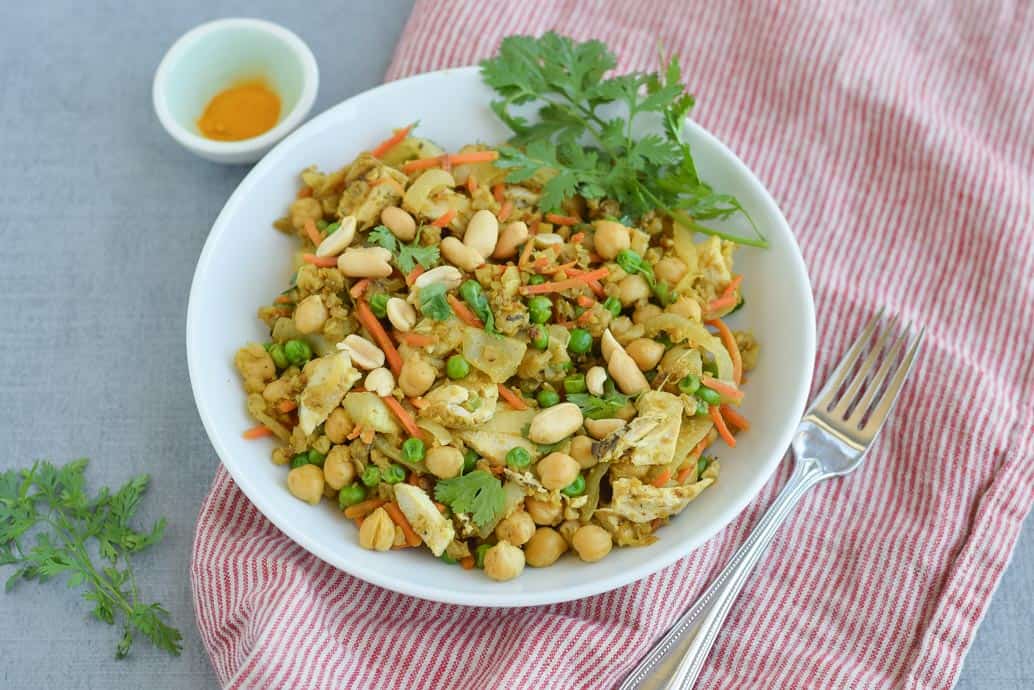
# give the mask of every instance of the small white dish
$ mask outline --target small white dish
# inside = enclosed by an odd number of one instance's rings
[[[308,122],[269,153],[242,181],[217,218],[199,259],[190,293],[186,333],[188,367],[199,414],[217,454],[246,496],[285,534],[319,558],[351,574],[391,590],[442,602],[482,606],[529,606],[571,600],[607,591],[654,573],[705,543],[739,514],[767,482],[785,454],[803,411],[811,382],[815,347],[814,306],[806,267],[792,233],[773,199],[752,172],[720,141],[690,120],[685,123],[685,135],[703,177],[718,189],[736,195],[770,240],[769,249],[744,248],[736,254],[736,271],[743,274],[744,307],[730,319],[733,328],[753,330],[760,343],[760,363],[748,376],[743,412],[751,421],[751,430],[738,436],[735,450],[717,444],[713,450],[722,463],[720,479],[657,533],[659,540],[650,546],[615,549],[604,560],[589,564],[568,555],[549,568],[526,568],[520,578],[502,583],[435,558],[424,548],[377,553],[360,548],[355,527],[328,501],[313,507],[293,497],[286,488],[287,468],[272,464],[270,440],[245,441],[241,432],[255,424],[246,413],[245,394],[233,362],[235,351],[249,341],[266,342],[270,334],[256,317],[257,308],[271,301],[291,277],[295,239],[270,227],[273,220],[284,215],[299,186],[299,171],[311,165],[334,171],[390,134],[391,129],[419,119],[418,133],[451,151],[471,142],[499,143],[509,134],[488,106],[495,94],[483,84],[476,66],[430,73],[384,85],[350,98]]]
[[[317,94],[319,77],[317,64],[311,50],[297,35],[282,26],[263,20],[244,18],[228,18],[205,23],[187,32],[173,44],[157,68],[153,83],[153,104],[159,120],[168,133],[185,148],[199,156],[213,162],[231,164],[253,163],[302,122],[311,110]],[[198,129],[197,120],[212,97],[235,82],[256,77],[265,79],[281,98],[281,111],[277,125],[259,136],[237,141],[220,141],[203,137]]]

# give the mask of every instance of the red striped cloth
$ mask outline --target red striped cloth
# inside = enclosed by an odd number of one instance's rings
[[[820,344],[816,381],[821,382],[858,328],[881,304],[929,326],[923,361],[864,471],[811,492],[750,581],[704,672],[701,688],[949,687],[954,681],[1034,497],[1034,463],[1031,458],[1034,315],[1034,11],[1029,3],[792,1],[736,3],[459,1],[441,3],[418,1],[387,78],[471,63],[493,52],[503,34],[556,29],[579,38],[602,38],[619,54],[621,69],[652,67],[659,44],[682,55],[700,106],[693,116],[732,147],[768,186],[796,230],[815,284]],[[744,514],[703,549],[640,583],[584,600],[541,608],[482,610],[424,602],[367,585],[313,558],[263,519],[220,469],[200,515],[191,573],[199,626],[220,681],[233,688],[606,688],[612,686],[727,560],[786,477],[785,467]]]

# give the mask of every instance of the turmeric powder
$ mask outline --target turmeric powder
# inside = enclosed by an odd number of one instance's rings
[[[237,141],[257,136],[272,128],[279,118],[281,104],[279,96],[260,79],[239,83],[219,93],[209,102],[197,123],[200,131],[207,138],[225,141]]]

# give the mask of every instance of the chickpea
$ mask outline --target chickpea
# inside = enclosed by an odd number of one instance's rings
[[[427,392],[433,384],[437,374],[435,368],[429,363],[418,357],[410,357],[403,363],[398,382],[400,388],[406,396],[417,397]]]
[[[353,430],[354,424],[346,411],[342,408],[338,407],[331,412],[325,423],[324,430],[326,435],[331,442],[335,444],[343,444],[347,439],[348,434]]]
[[[484,561],[484,569],[487,576],[496,581],[507,581],[518,577],[523,571],[525,564],[525,555],[520,548],[516,547],[504,540],[491,547],[485,552]]]
[[[525,557],[528,564],[534,567],[545,567],[553,564],[568,548],[568,544],[557,530],[550,527],[539,527],[525,546]]]
[[[412,241],[415,236],[417,226],[415,221],[409,213],[402,209],[396,206],[388,206],[381,213],[380,217],[383,224],[399,239],[406,242]]]
[[[650,288],[644,277],[638,274],[635,274],[627,276],[620,281],[619,286],[619,298],[623,306],[628,306],[642,300],[648,299],[651,293]]]
[[[594,243],[597,253],[606,260],[613,260],[619,252],[630,247],[630,229],[616,221],[600,220],[594,223],[595,230]]]
[[[291,470],[288,475],[287,480],[289,490],[295,497],[314,505],[318,503],[323,495],[324,485],[324,474],[321,468],[315,465],[308,464]]]
[[[525,498],[525,509],[537,525],[553,525],[560,522],[562,515],[562,506],[559,502],[555,503],[538,499],[531,497]]]
[[[305,197],[307,198],[297,199],[290,204],[289,211],[289,216],[292,227],[296,230],[302,230],[307,220],[311,220],[315,222],[322,219],[323,213],[322,205],[318,200],[311,197]]]
[[[235,365],[243,379],[245,388],[248,393],[258,393],[264,390],[268,382],[276,378],[276,367],[269,353],[260,345],[256,343],[251,343],[237,352],[234,359]]]
[[[295,325],[301,333],[306,334],[318,332],[323,326],[329,315],[320,295],[314,294],[302,300],[297,306],[293,316]]]
[[[639,338],[629,343],[626,347],[626,352],[635,362],[641,371],[649,371],[655,368],[660,361],[664,354],[665,348],[663,344],[648,338]]]
[[[572,539],[574,534],[583,524],[577,519],[567,519],[557,529],[569,547],[572,545]]]
[[[355,468],[351,461],[351,456],[349,448],[343,445],[335,445],[325,457],[323,469],[324,479],[328,487],[336,491],[353,482],[355,478]]]
[[[432,474],[441,479],[448,479],[458,476],[463,466],[463,453],[453,446],[439,446],[428,451],[425,458],[425,466]]]
[[[647,303],[637,308],[634,312],[632,317],[635,324],[642,324],[654,317],[662,314],[663,310],[658,306],[651,303]]]
[[[394,523],[389,515],[383,508],[378,508],[364,519],[359,530],[359,542],[361,547],[372,550],[381,551],[388,551],[394,543],[396,531]]]
[[[269,402],[276,402],[289,396],[290,392],[290,384],[285,379],[276,379],[265,386],[262,393],[263,398]]]
[[[572,538],[572,545],[581,560],[588,562],[595,562],[609,554],[612,548],[612,535],[600,526],[590,524],[580,527],[574,534]]]
[[[665,282],[672,286],[676,285],[685,275],[688,269],[685,263],[678,258],[674,257],[666,257],[658,261],[654,266],[654,271],[656,278]]]
[[[575,481],[580,471],[580,464],[570,456],[564,453],[555,452],[548,455],[538,462],[536,469],[542,484],[548,489],[562,489]]]
[[[526,511],[519,511],[512,514],[500,522],[496,528],[495,533],[498,539],[508,542],[516,546],[520,546],[526,543],[532,536],[536,530],[535,522]]]
[[[579,435],[572,439],[570,450],[570,454],[576,461],[582,469],[587,469],[597,464],[598,460],[592,451],[593,439],[584,435]]]
[[[673,314],[679,315],[691,320],[698,321],[701,319],[701,309],[699,303],[695,300],[688,296],[684,295],[678,298],[667,310]]]

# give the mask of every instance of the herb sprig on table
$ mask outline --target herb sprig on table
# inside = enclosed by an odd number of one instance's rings
[[[517,183],[548,175],[539,204],[544,211],[558,211],[563,201],[577,195],[592,199],[612,198],[634,219],[656,209],[691,230],[758,247],[768,243],[735,197],[716,192],[698,176],[690,149],[682,135],[683,123],[695,101],[681,83],[682,73],[677,57],[662,63],[661,72],[637,72],[604,78],[616,65],[615,56],[599,41],[576,42],[551,32],[538,37],[510,36],[503,40],[498,55],[481,63],[482,77],[502,98],[491,103],[494,111],[514,133],[510,145],[501,148],[498,166],[511,169],[506,181]],[[755,237],[735,236],[700,223],[707,220],[724,219],[739,214],[748,219]],[[633,135],[635,121],[641,117],[659,120],[663,134]],[[515,106],[538,104],[538,120],[534,122],[515,111]],[[624,106],[624,116],[609,117],[602,112],[612,103]]]
[[[147,603],[140,597],[130,557],[161,541],[166,520],[160,519],[147,531],[138,531],[129,525],[149,482],[147,474],[134,477],[113,493],[105,487],[92,497],[87,494],[84,473],[88,460],[80,459],[59,467],[47,462],[36,462],[30,469],[0,472],[0,565],[13,565],[17,569],[6,581],[6,591],[11,592],[21,579],[43,581],[65,574],[69,588],[83,588],[82,597],[93,605],[92,613],[98,620],[124,628],[116,647],[116,658],[123,658],[128,654],[137,635],[142,635],[157,647],[174,655],[181,652],[181,632],[168,624],[169,612],[157,603]]]

